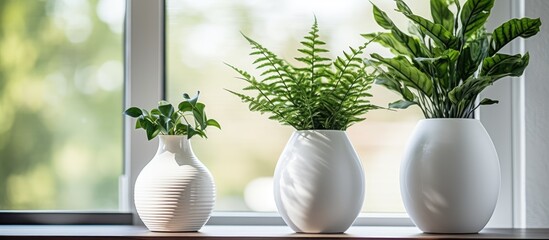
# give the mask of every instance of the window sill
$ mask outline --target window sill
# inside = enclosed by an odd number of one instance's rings
[[[149,232],[144,226],[80,225],[0,225],[0,239],[89,239],[153,239],[160,238],[219,239],[262,239],[267,238],[290,239],[317,238],[332,239],[439,239],[443,238],[498,239],[549,239],[549,229],[485,229],[479,234],[444,235],[436,234],[424,234],[414,227],[351,227],[346,234],[295,234],[287,226],[205,226],[199,233],[165,233]]]

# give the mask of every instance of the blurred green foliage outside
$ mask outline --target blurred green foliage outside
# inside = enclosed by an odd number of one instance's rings
[[[123,43],[122,30],[124,1],[72,0],[0,0],[0,210],[118,210],[118,179],[122,171],[122,143]],[[117,12],[106,4],[120,6]]]

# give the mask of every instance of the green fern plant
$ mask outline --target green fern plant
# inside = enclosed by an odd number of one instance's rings
[[[231,65],[226,64],[240,74],[239,78],[245,81],[248,85],[242,90],[255,92],[254,96],[229,90],[228,91],[237,96],[244,102],[249,104],[249,110],[269,114],[271,119],[299,130],[324,129],[345,130],[354,123],[364,120],[362,115],[370,110],[380,108],[371,104],[367,97],[372,97],[368,92],[374,80],[374,75],[367,72],[366,65],[360,56],[369,42],[357,48],[350,47],[350,52],[344,52],[342,56],[332,60],[324,56],[329,51],[322,47],[326,44],[319,39],[319,31],[316,17],[310,31],[301,42],[303,47],[297,50],[303,54],[295,59],[303,65],[298,67],[292,65],[247,36],[243,35],[253,49],[250,55],[255,57],[254,65],[261,73],[259,79],[245,71]]]
[[[376,82],[401,95],[403,99],[389,104],[390,108],[406,108],[412,105],[419,105],[426,118],[472,118],[475,109],[482,105],[489,105],[499,101],[486,98],[477,103],[477,97],[484,89],[503,77],[516,77],[522,75],[529,62],[529,54],[507,55],[498,52],[507,44],[518,37],[527,38],[539,33],[541,23],[540,19],[511,19],[495,29],[491,34],[487,33],[484,26],[489,16],[495,0],[467,0],[462,7],[459,0],[430,0],[432,21],[414,14],[403,0],[396,0],[397,10],[410,20],[409,34],[401,31],[385,13],[374,5],[373,10],[375,21],[388,32],[362,35],[367,39],[371,39],[388,48],[395,54],[395,58],[387,58],[372,53],[373,61],[382,73]],[[455,12],[450,9],[455,8]]]

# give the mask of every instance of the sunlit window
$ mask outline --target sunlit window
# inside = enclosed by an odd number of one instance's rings
[[[122,172],[123,50],[123,27],[125,7],[125,0],[47,0],[37,1],[1,0],[0,5],[0,205],[0,210],[115,210],[119,208],[119,177]]]
[[[222,124],[223,131],[210,131],[208,140],[192,139],[198,157],[209,167],[216,181],[218,197],[216,205],[216,211],[276,211],[272,194],[272,177],[278,157],[293,131],[290,127],[281,125],[249,110],[238,98],[228,93],[224,89],[240,90],[244,84],[235,78],[236,74],[222,63],[228,63],[253,72],[252,58],[248,56],[250,48],[239,32],[244,33],[289,61],[298,54],[299,41],[308,31],[315,15],[318,19],[321,37],[327,44],[332,56],[338,55],[350,46],[360,46],[364,41],[359,34],[381,30],[373,20],[371,3],[363,0],[336,1],[330,0],[290,0],[268,1],[241,0],[237,1],[206,0],[167,0],[167,86],[168,98],[174,102],[180,99],[180,93],[201,91],[203,100],[208,107],[208,113]],[[415,124],[422,117],[418,108],[401,111],[375,111],[368,113],[367,120],[348,129],[348,133],[363,163],[366,177],[366,195],[363,212],[404,212],[399,191],[399,164],[404,145]],[[395,94],[375,85],[373,103],[384,106],[398,98]],[[429,0],[408,1],[411,8],[420,15],[429,15]],[[373,1],[383,9],[390,10],[394,8],[394,1]],[[406,20],[394,13],[395,22],[405,30],[407,25]],[[379,46],[371,45],[367,51],[389,54]]]

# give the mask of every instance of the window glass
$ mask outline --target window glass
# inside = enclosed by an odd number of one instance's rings
[[[254,73],[253,58],[249,57],[250,48],[240,31],[289,61],[298,54],[297,49],[302,38],[309,30],[315,15],[318,19],[321,39],[327,42],[331,57],[339,55],[350,46],[360,46],[364,40],[359,34],[383,30],[373,21],[371,4],[367,1],[359,0],[336,1],[330,0],[289,0],[267,1],[242,0],[236,1],[205,0],[167,0],[167,90],[169,101],[180,102],[182,92],[194,93],[199,90],[207,108],[208,116],[217,119],[223,127],[222,131],[212,129],[207,140],[193,139],[194,148],[199,158],[209,167],[216,181],[218,195],[216,211],[276,211],[272,194],[272,177],[278,157],[294,129],[270,120],[264,115],[249,111],[247,105],[223,89],[241,90],[243,83],[234,77],[238,75],[223,63],[225,62]],[[366,121],[355,125],[348,129],[348,134],[363,163],[366,179],[366,196],[363,212],[404,212],[399,190],[399,164],[404,145],[415,124],[422,116],[417,107],[401,111],[378,110],[368,113]],[[372,103],[384,106],[397,99],[396,95],[379,86],[374,86]],[[386,10],[399,26],[406,30],[407,20],[393,13],[394,1],[373,1],[381,8]],[[429,1],[407,1],[413,11],[421,15],[429,14]],[[373,52],[389,53],[376,44],[368,47],[368,53]]]
[[[125,0],[45,0],[37,1],[1,0],[0,6],[0,210],[118,210],[119,177],[122,171],[123,53],[123,27],[125,7]]]

